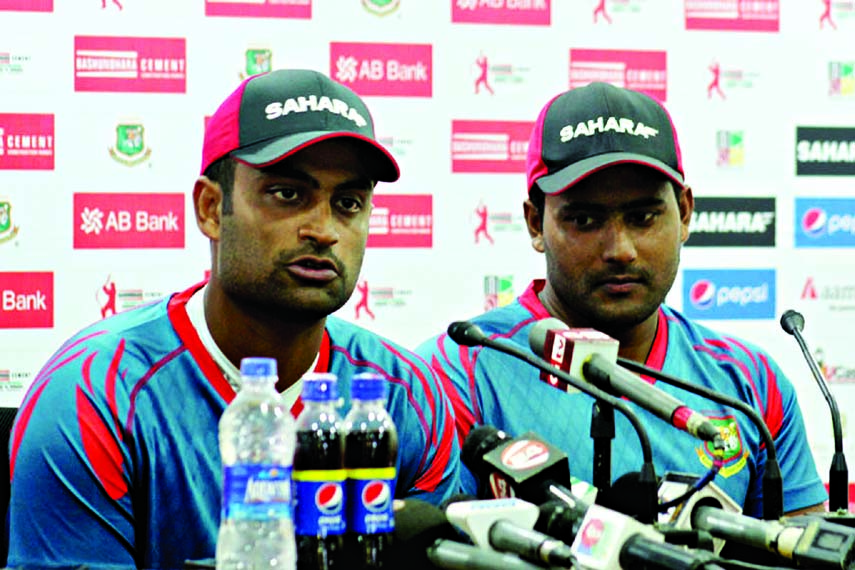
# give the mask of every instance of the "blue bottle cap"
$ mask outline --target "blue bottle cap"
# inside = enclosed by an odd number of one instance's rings
[[[277,363],[275,359],[267,357],[246,357],[241,360],[240,372],[242,376],[249,377],[268,377],[277,375]]]
[[[388,384],[384,377],[375,373],[360,373],[352,376],[351,387],[351,398],[361,400],[374,400],[385,399],[388,391]]]
[[[304,376],[301,396],[303,400],[308,401],[327,402],[337,400],[338,396],[337,383],[337,377],[331,373],[312,373]]]

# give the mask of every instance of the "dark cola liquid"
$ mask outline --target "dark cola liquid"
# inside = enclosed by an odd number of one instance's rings
[[[334,470],[343,469],[343,450],[344,440],[342,432],[337,431],[297,431],[293,470]],[[297,550],[297,570],[348,570],[351,566],[347,558],[345,534],[321,536],[295,535]]]
[[[388,467],[396,465],[398,443],[396,433],[389,431],[358,431],[347,433],[345,447],[345,464],[348,469],[355,468]],[[393,533],[358,534],[348,529],[347,538],[348,557],[354,570],[373,570],[390,568],[388,555],[393,539]]]

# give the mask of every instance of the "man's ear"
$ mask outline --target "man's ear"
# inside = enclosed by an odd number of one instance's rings
[[[681,193],[678,202],[681,224],[681,243],[685,243],[688,239],[690,234],[689,228],[691,220],[692,213],[694,209],[694,202],[693,193],[691,187],[685,186],[684,190]]]
[[[213,241],[219,241],[221,224],[223,193],[221,185],[204,176],[200,176],[195,182],[193,194],[194,207],[197,225],[203,234]]]
[[[535,207],[535,206],[528,198],[523,204],[525,218],[529,234],[531,238],[531,244],[534,250],[540,253],[545,251],[543,240],[543,225],[542,212]]]

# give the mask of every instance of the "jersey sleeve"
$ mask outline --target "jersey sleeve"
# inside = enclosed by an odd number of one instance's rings
[[[764,412],[764,418],[775,442],[777,457],[780,466],[784,493],[784,513],[823,503],[828,497],[821,479],[818,474],[806,435],[803,418],[793,385],[772,359],[760,352],[760,358],[766,381],[766,404]]]
[[[89,566],[135,566],[133,512],[129,489],[133,478],[125,442],[128,437],[122,428],[118,403],[123,397],[117,377],[122,344],[96,353],[82,344],[69,343],[36,376],[19,410],[10,441],[11,494],[9,511],[10,535],[8,563],[10,567]]]
[[[393,387],[390,396],[390,410],[398,432],[399,452],[398,496],[421,499],[437,505],[459,491],[460,448],[454,432],[454,417],[449,400],[442,390],[435,374],[425,361],[414,353],[388,343],[386,348],[393,352],[401,367],[399,377],[390,378]]]

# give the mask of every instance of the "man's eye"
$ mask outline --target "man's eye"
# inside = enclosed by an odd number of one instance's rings
[[[596,222],[595,218],[589,215],[585,214],[580,214],[572,214],[567,216],[567,220],[574,225],[581,228],[588,227],[594,225]]]
[[[629,220],[633,223],[637,225],[647,225],[652,224],[655,220],[659,212],[651,211],[643,211],[641,212],[635,212],[628,215]]]
[[[360,211],[362,208],[362,201],[354,197],[341,197],[338,202],[340,208],[347,212],[355,213]]]
[[[295,189],[291,188],[273,187],[269,192],[274,195],[281,200],[290,202],[296,200],[299,196],[299,192]]]

